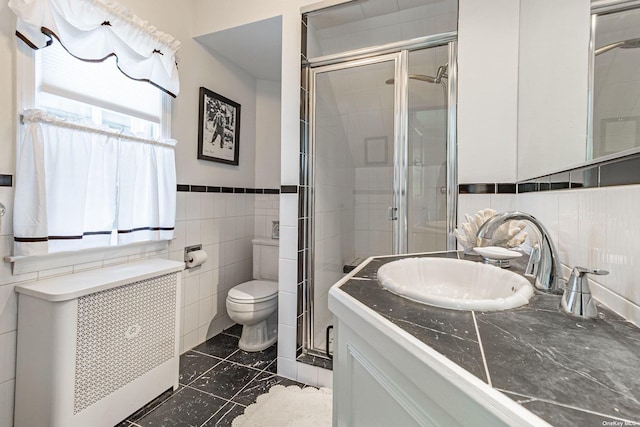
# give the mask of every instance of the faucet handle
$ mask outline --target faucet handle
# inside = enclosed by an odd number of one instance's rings
[[[593,318],[597,317],[597,309],[591,293],[586,274],[605,275],[609,274],[608,271],[600,269],[592,269],[576,266],[573,269],[570,277],[563,294],[561,301],[561,307],[567,313],[578,317],[587,318]]]
[[[589,274],[601,275],[605,275],[609,274],[609,271],[600,269],[591,269],[583,267],[577,266],[572,270],[572,274],[575,272],[580,274],[581,275],[588,273]]]
[[[567,284],[566,289],[567,291],[585,293],[590,293],[590,290],[587,279],[586,274],[603,275],[609,274],[609,272],[605,270],[599,269],[591,269],[577,266],[572,269],[571,275]]]

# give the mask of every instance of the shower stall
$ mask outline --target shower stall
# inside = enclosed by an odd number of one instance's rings
[[[455,225],[457,192],[455,151],[456,83],[456,37],[454,32],[425,38],[417,43],[374,55],[338,57],[308,63],[308,144],[303,156],[308,164],[304,168],[310,191],[305,203],[308,220],[305,233],[309,251],[305,293],[303,354],[318,356],[330,356],[332,315],[328,308],[328,290],[355,266],[370,256],[446,250],[456,248],[452,232]]]

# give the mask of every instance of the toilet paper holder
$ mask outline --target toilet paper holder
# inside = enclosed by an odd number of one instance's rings
[[[195,251],[201,250],[202,248],[202,244],[197,244],[199,245],[194,245],[185,247],[184,252],[184,261],[188,263],[189,259],[188,253]]]

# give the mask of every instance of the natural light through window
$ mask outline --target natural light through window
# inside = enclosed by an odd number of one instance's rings
[[[128,131],[139,137],[156,138],[160,137],[160,125],[162,118],[162,97],[167,95],[146,81],[136,81],[125,76],[117,67],[116,59],[113,55],[101,62],[90,62],[77,59],[68,53],[55,39],[51,46],[36,51],[36,107],[61,118],[76,120],[89,120],[98,125],[105,125],[117,131]]]

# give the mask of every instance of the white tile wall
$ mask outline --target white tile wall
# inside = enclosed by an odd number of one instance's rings
[[[278,375],[293,379],[297,379],[297,366],[299,362],[295,362],[295,358],[290,358],[281,356],[279,351],[277,361],[277,365]],[[280,342],[280,334],[278,340]]]
[[[284,325],[289,326],[295,328],[297,323],[296,321],[297,313],[297,293],[292,293],[281,290],[279,291],[278,306],[278,313],[279,325]]]
[[[280,195],[264,194],[257,194],[255,197],[255,225],[254,225],[256,237],[261,237],[272,238],[272,221],[279,221],[280,203]],[[287,221],[287,225],[294,225],[296,222]]]
[[[362,167],[356,169],[355,174],[354,205],[355,217],[355,257],[365,258],[375,255],[382,255],[390,253],[392,246],[392,223],[388,219],[388,207],[392,205],[392,197],[393,167]]]
[[[306,384],[316,386],[318,382],[318,374],[319,368],[314,366],[302,363],[298,363],[297,370],[297,380]]]
[[[296,320],[297,314],[297,240],[298,194],[292,193],[280,194],[280,210],[283,221],[280,225],[280,241],[278,323],[278,374],[293,379],[297,378],[296,352],[297,324]]]
[[[269,202],[270,214],[277,214],[278,209],[271,208],[273,196],[277,199],[278,195],[267,195],[216,193],[179,192],[177,200],[176,237],[169,245],[169,255],[171,259],[182,260],[184,256],[184,247],[201,243],[208,256],[207,261],[202,265],[183,272],[183,318],[181,351],[186,351],[218,333],[233,323],[227,316],[225,305],[226,295],[229,289],[239,283],[250,280],[252,276],[252,245],[251,241],[255,234],[256,212],[264,213],[263,203]]]
[[[597,276],[593,278],[593,293],[600,301],[631,321],[640,326],[640,288],[637,284],[640,273],[640,227],[637,220],[640,209],[640,185],[530,193],[515,195],[459,195],[459,224],[465,213],[474,214],[477,210],[489,207],[501,211],[517,209],[532,214],[544,224],[556,245],[560,262],[569,269],[575,266],[604,269],[610,271],[609,276]],[[566,276],[569,270],[565,268]]]

